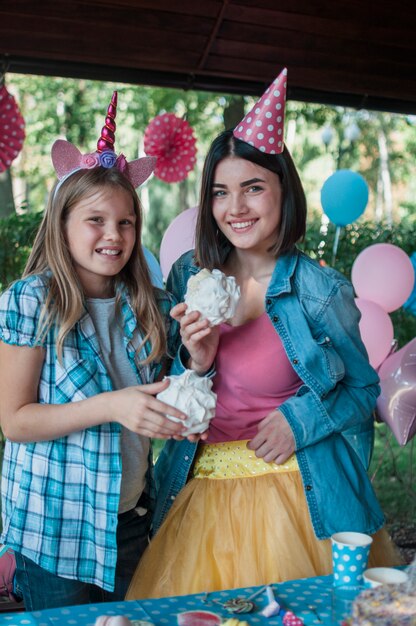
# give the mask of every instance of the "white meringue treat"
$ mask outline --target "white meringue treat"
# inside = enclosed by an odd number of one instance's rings
[[[198,311],[214,326],[229,320],[234,316],[240,296],[240,289],[233,276],[227,276],[218,269],[209,270],[203,268],[199,273],[190,277],[187,284],[187,289],[184,300],[187,305],[187,312]]]
[[[167,377],[170,381],[169,387],[155,396],[160,400],[182,411],[189,417],[184,421],[167,414],[166,417],[175,422],[182,422],[186,429],[182,434],[186,436],[192,434],[201,433],[208,429],[210,420],[214,417],[216,405],[216,394],[211,390],[212,386],[212,381],[208,378],[199,376],[192,370],[186,370],[180,375],[174,375]]]
[[[96,618],[95,626],[132,626],[132,622],[126,617],[122,615],[116,615],[110,616],[106,615],[102,615]]]

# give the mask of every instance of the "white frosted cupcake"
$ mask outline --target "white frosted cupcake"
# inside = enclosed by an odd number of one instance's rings
[[[191,434],[201,433],[208,429],[210,420],[214,417],[217,397],[215,393],[211,391],[212,385],[211,379],[199,376],[192,370],[185,370],[184,374],[168,376],[170,383],[168,388],[156,395],[158,399],[184,412],[188,417],[185,421],[179,419],[173,416],[167,414],[166,417],[175,422],[182,422],[186,429],[183,434],[187,436]]]
[[[187,289],[184,300],[187,305],[187,312],[197,311],[214,326],[229,320],[234,316],[240,296],[240,289],[234,277],[226,275],[218,269],[213,269],[212,272],[207,269],[202,269],[199,273],[189,278],[187,285]]]

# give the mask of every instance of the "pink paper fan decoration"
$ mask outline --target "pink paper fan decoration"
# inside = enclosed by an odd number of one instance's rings
[[[144,149],[147,155],[158,157],[154,173],[158,178],[169,183],[183,181],[193,169],[196,162],[196,140],[193,134],[193,130],[189,123],[172,113],[165,113],[157,116],[149,123],[145,131],[144,140]]]
[[[9,168],[12,162],[18,155],[22,148],[25,137],[24,127],[25,123],[18,106],[13,96],[9,93],[3,84],[0,88],[0,172],[3,172]]]

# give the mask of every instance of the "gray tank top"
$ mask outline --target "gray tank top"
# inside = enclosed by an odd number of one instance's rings
[[[131,366],[125,347],[123,330],[119,320],[116,315],[115,298],[104,299],[88,298],[86,302],[87,308],[95,326],[101,350],[103,360],[115,390],[138,384],[137,377]],[[120,442],[122,461],[122,476],[119,506],[119,513],[123,513],[135,507],[145,487],[145,477],[148,467],[148,457],[150,446],[149,438],[136,434],[122,426]]]

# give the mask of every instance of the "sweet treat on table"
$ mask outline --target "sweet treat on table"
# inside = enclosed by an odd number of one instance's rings
[[[106,615],[102,615],[97,618],[95,622],[95,626],[131,626],[131,621],[126,617],[122,615],[114,615],[110,616]]]
[[[223,608],[228,612],[233,613],[247,613],[251,612],[254,608],[254,603],[249,600],[242,598],[234,598],[226,601],[222,603]]]
[[[178,626],[219,626],[221,623],[221,618],[216,614],[209,611],[200,610],[188,611],[177,614],[177,620]]]
[[[283,617],[282,622],[284,626],[302,626],[304,625],[304,621],[293,613],[292,611],[286,611]]]
[[[374,588],[364,590],[357,598],[353,604],[352,616],[348,623],[352,626],[416,626],[416,589],[405,583],[398,585],[381,585]]]
[[[202,269],[199,273],[189,278],[187,285],[187,290],[184,300],[188,307],[186,312],[197,311],[213,325],[218,325],[230,319],[234,316],[240,295],[240,290],[234,277],[226,275],[218,269],[213,269],[212,272],[207,269]]]
[[[239,620],[236,618],[230,618],[225,621],[221,623],[221,626],[249,626],[248,622]]]
[[[120,615],[111,615],[113,616],[106,615],[102,615],[96,618],[95,626],[154,626],[152,622],[140,620],[129,620],[126,616]]]
[[[168,388],[158,394],[156,398],[184,412],[188,417],[183,423],[186,429],[183,434],[187,436],[191,434],[200,433],[204,432],[208,428],[210,420],[215,415],[216,399],[216,394],[211,390],[212,384],[211,379],[198,376],[193,370],[185,370],[183,374],[169,376],[170,383]],[[173,421],[178,422],[183,421],[167,414],[167,417]]]
[[[275,616],[279,614],[281,610],[281,608],[279,604],[276,600],[273,600],[273,601],[267,604],[261,612],[261,615],[265,617],[271,617]]]

